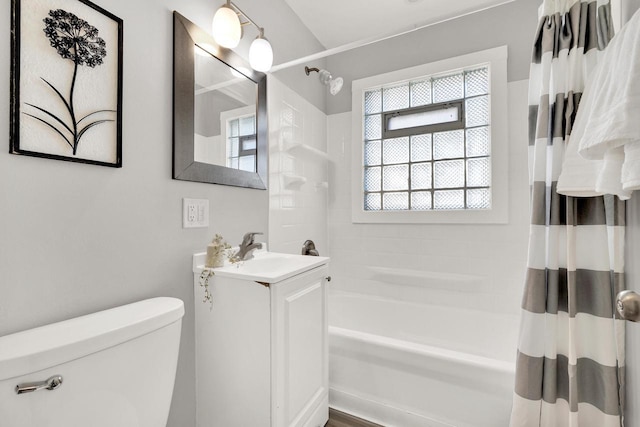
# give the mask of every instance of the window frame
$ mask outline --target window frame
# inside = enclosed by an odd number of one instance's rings
[[[238,160],[242,157],[253,155],[255,156],[254,172],[257,171],[257,147],[253,150],[242,150],[242,142],[243,138],[252,137],[257,141],[257,117],[255,110],[251,110],[252,106],[249,106],[221,112],[220,117],[222,141],[224,145],[225,157],[225,166],[237,170],[243,170],[241,169],[232,167],[229,163],[231,157],[227,149],[229,137],[228,130],[229,122],[251,116],[254,118],[254,134],[248,135],[238,136],[238,156],[236,157]]]
[[[459,100],[449,101],[391,111],[381,113],[382,119],[382,139],[389,139],[415,135],[453,130],[464,129],[465,125],[465,99]],[[389,119],[400,116],[440,110],[455,107],[458,109],[458,120],[414,127],[395,130],[388,130]]]
[[[352,223],[508,223],[508,143],[507,72],[507,45],[495,48],[369,77],[352,82]],[[489,111],[491,175],[491,195],[492,205],[491,209],[432,210],[364,211],[364,204],[364,109],[364,95],[366,91],[425,78],[436,77],[482,66],[489,66],[489,92],[490,106]]]

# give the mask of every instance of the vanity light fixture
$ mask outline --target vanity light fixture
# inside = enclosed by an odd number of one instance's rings
[[[242,37],[242,26],[250,24],[254,25],[258,29],[259,34],[250,46],[249,57],[249,61],[253,69],[260,72],[266,72],[270,70],[273,63],[273,51],[270,43],[264,36],[264,28],[259,26],[232,2],[227,0],[225,4],[219,8],[214,16],[212,26],[212,34],[217,43],[226,48],[231,49],[237,47]],[[240,16],[247,20],[241,23]]]
[[[255,71],[266,72],[271,68],[273,61],[273,50],[268,40],[264,36],[264,32],[263,28],[260,28],[260,33],[252,43],[250,47],[249,56],[251,66]]]
[[[238,14],[232,7],[230,0],[227,0],[226,4],[220,7],[215,13],[212,24],[212,34],[217,43],[223,47],[231,49],[237,47],[242,35],[242,29],[240,20]]]
[[[330,95],[335,95],[342,89],[343,83],[343,78],[339,77],[334,79],[329,71],[323,69],[311,68],[305,65],[305,72],[307,76],[310,75],[310,72],[318,72],[321,83],[329,87]]]

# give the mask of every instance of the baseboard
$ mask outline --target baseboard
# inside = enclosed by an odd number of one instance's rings
[[[367,427],[371,426],[404,427],[471,427],[464,425],[455,425],[406,410],[349,393],[345,391],[330,388],[329,395],[329,402],[330,408],[345,413],[369,422],[369,424],[355,424],[355,426],[362,426]],[[339,425],[336,427],[343,427]]]

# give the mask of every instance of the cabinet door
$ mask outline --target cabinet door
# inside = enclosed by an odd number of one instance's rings
[[[213,295],[213,306],[202,302],[203,291],[199,284],[199,278],[197,274],[194,281],[195,287],[196,411],[197,427],[269,427],[271,423],[271,372],[270,290],[255,282],[219,276],[213,276],[209,285]]]
[[[326,283],[327,267],[323,266],[281,282],[271,285],[272,311],[272,384],[273,426],[281,427],[306,426],[312,427],[323,426],[328,419],[328,346],[327,292]]]

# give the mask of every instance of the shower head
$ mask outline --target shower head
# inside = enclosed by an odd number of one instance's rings
[[[307,76],[310,75],[310,72],[318,72],[319,75],[319,79],[324,86],[329,86],[329,90],[332,95],[336,95],[340,91],[342,87],[344,82],[342,77],[334,78],[329,71],[323,69],[311,68],[305,65],[305,72]]]

